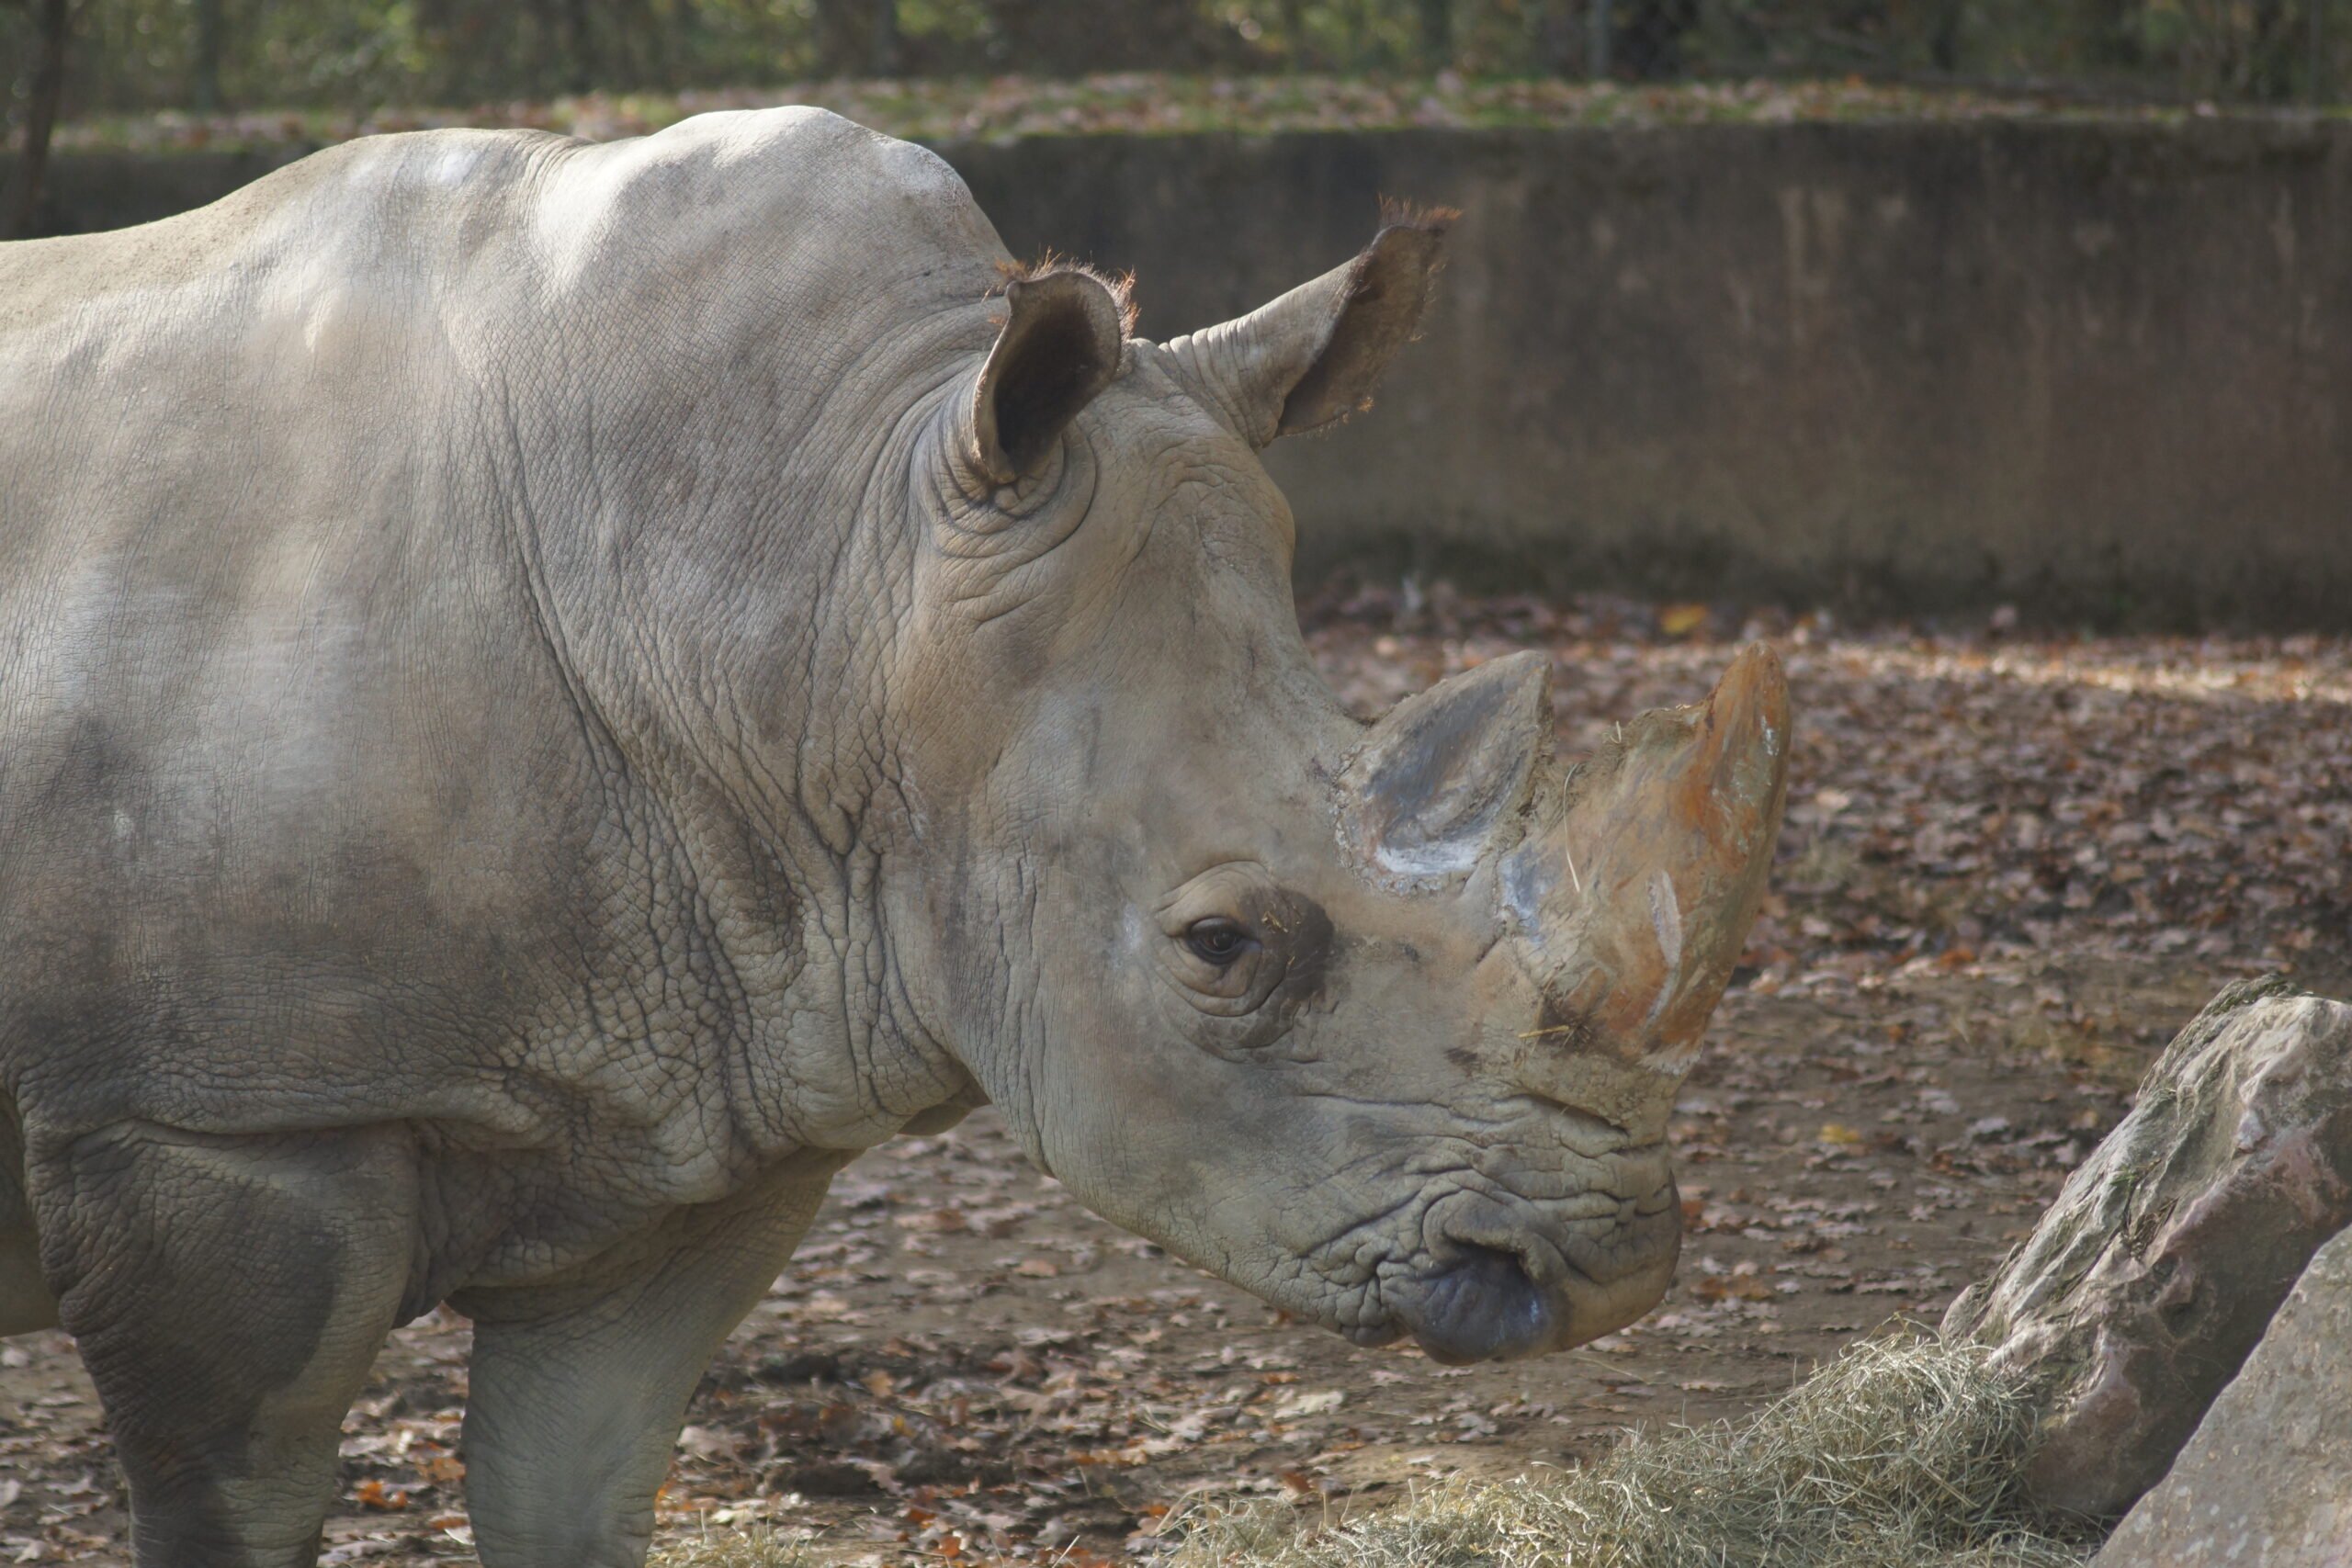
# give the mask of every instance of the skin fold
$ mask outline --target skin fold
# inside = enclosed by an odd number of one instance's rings
[[[0,245],[0,1332],[70,1329],[107,1404],[143,1565],[310,1563],[334,1490],[337,1427],[387,1331],[447,1300],[476,1323],[465,1441],[469,1510],[488,1568],[636,1566],[684,1404],[713,1350],[783,1267],[837,1169],[862,1149],[994,1102],[1028,1154],[1099,1212],[1295,1313],[1373,1345],[1409,1334],[1443,1359],[1536,1353],[1605,1334],[1655,1303],[1678,1246],[1664,1117],[1754,914],[1785,787],[1789,700],[1770,654],[1750,649],[1702,707],[1646,716],[1574,771],[1549,757],[1547,671],[1530,654],[1471,670],[1368,728],[1344,713],[1310,666],[1289,595],[1293,522],[1256,451],[1355,412],[1419,322],[1451,215],[1391,212],[1364,253],[1250,316],[1164,345],[1132,337],[1120,288],[1077,268],[1017,269],[953,172],[925,151],[803,109],[706,116],[634,142],[458,131],[368,139],[310,158],[201,211],[120,233]]]

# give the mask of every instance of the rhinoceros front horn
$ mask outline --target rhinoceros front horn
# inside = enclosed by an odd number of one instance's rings
[[[1645,714],[1628,723],[1566,782],[1551,818],[1506,856],[1501,881],[1506,918],[1521,931],[1522,959],[1542,999],[1538,1025],[1524,1037],[1517,1074],[1529,1089],[1596,1113],[1645,1140],[1660,1135],[1676,1090],[1744,945],[1764,889],[1783,808],[1791,722],[1789,690],[1776,657],[1761,645],[1742,651],[1703,705]]]

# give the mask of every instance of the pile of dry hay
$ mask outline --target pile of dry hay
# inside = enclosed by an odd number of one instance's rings
[[[2018,1386],[1990,1370],[1983,1348],[1913,1335],[1863,1342],[1739,1426],[1633,1434],[1596,1464],[1553,1477],[1498,1483],[1444,1483],[1423,1489],[1405,1505],[1336,1522],[1306,1521],[1283,1505],[1204,1510],[1191,1517],[1170,1568],[2080,1568],[2097,1537],[2029,1514],[2017,1481],[2035,1415]],[[653,1568],[793,1568],[820,1560],[804,1540],[758,1534],[680,1543],[656,1554]]]
[[[2035,1418],[2019,1388],[1989,1370],[1984,1349],[1921,1336],[1862,1343],[1740,1426],[1633,1435],[1596,1464],[1555,1477],[1496,1484],[1439,1483],[1400,1506],[1331,1525],[1301,1527],[1289,1508],[1261,1506],[1197,1519],[1175,1560],[1183,1568],[2071,1568],[2086,1561],[2096,1537],[2029,1516],[2016,1482]]]

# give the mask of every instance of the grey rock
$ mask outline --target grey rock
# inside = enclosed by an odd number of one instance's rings
[[[2320,1250],[2236,1378],[2220,1394],[2164,1481],[2136,1504],[2095,1562],[2095,1568],[2166,1568],[2176,1564],[2230,1564],[2233,1568],[2338,1568],[2352,1561],[2352,1232],[2344,1232]]]
[[[2173,1041],[2145,1077],[2134,1110],[2073,1177],[2032,1235],[1996,1273],[1953,1303],[1943,1328],[1997,1345],[1996,1362],[2030,1371],[2046,1411],[2044,1432],[2025,1478],[2028,1494],[2043,1507],[2096,1517],[2118,1516],[2162,1477],[2215,1396],[2238,1370],[2315,1251],[2352,1220],[2352,1010],[2272,979],[2230,986]]]

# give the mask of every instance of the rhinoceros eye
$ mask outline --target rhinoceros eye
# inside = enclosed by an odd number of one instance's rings
[[[1193,952],[1206,963],[1222,967],[1232,963],[1256,945],[1247,930],[1235,920],[1222,917],[1213,917],[1195,921],[1186,931],[1184,940]]]

